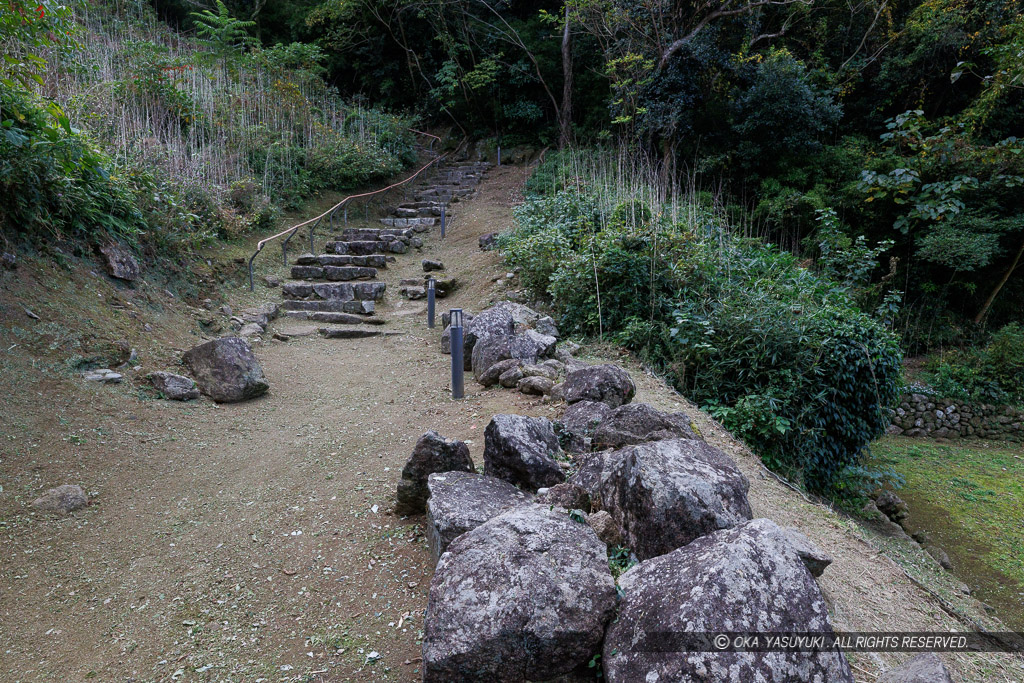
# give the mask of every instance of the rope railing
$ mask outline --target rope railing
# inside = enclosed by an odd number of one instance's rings
[[[377,190],[348,196],[319,215],[309,219],[258,242],[257,249],[248,261],[248,268],[250,291],[254,291],[254,281],[253,264],[255,259],[261,252],[266,244],[287,235],[282,244],[284,265],[287,266],[287,253],[288,243],[301,228],[309,225],[309,240],[311,253],[315,253],[314,246],[314,232],[324,218],[329,216],[330,223],[333,227],[334,216],[338,210],[345,208],[347,222],[347,206],[350,201],[369,197],[386,192],[411,181],[435,164],[446,158],[447,154],[436,157],[403,180]],[[440,141],[440,137],[432,134],[410,129],[410,131],[431,138],[431,150],[435,141]]]

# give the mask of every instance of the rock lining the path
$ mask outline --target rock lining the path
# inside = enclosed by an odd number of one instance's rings
[[[427,542],[436,562],[454,540],[463,534],[483,524],[492,518],[509,510],[530,503],[531,496],[505,481],[493,477],[465,471],[449,471],[430,474],[427,482],[428,498],[426,502],[427,524]]]
[[[204,343],[192,348],[184,354],[183,361],[202,392],[218,403],[236,402],[258,397],[266,393],[269,387],[263,371],[247,341],[238,337],[225,337]]]
[[[427,481],[430,474],[453,471],[474,472],[474,467],[467,444],[461,441],[446,439],[435,431],[431,430],[423,434],[418,440],[401,473],[401,478],[397,490],[395,513],[399,515],[409,515],[423,513],[429,493]]]
[[[484,461],[484,473],[504,480],[535,492],[538,488],[555,486],[565,480],[565,474],[554,458],[563,454],[549,419],[503,414],[495,415],[485,430]]]
[[[171,400],[184,401],[194,400],[200,398],[200,391],[196,384],[191,378],[164,371],[156,371],[148,374],[147,378],[158,392],[162,394],[164,398]]]
[[[606,554],[606,549],[589,526],[575,521],[561,510],[532,505],[506,512],[456,539],[441,557],[430,588],[423,638],[423,682],[430,683],[457,681],[544,681],[566,674],[589,661],[598,648],[615,607],[616,593]]]
[[[85,507],[89,502],[88,496],[81,486],[66,484],[49,489],[32,502],[32,506],[39,510],[59,514],[66,514]]]

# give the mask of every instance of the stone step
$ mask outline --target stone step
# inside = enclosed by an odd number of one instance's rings
[[[324,300],[313,300],[291,299],[282,302],[281,307],[286,317],[292,313],[313,312],[328,312],[372,316],[375,312],[375,302],[364,300],[350,300],[344,301],[336,299]]]
[[[383,282],[317,282],[291,281],[282,284],[282,294],[287,299],[309,299],[351,301],[375,301],[383,298],[387,285]]]
[[[296,265],[347,266],[367,267],[381,269],[387,267],[387,255],[379,254],[368,255],[330,254],[319,255],[303,254],[296,259]]]
[[[376,268],[356,266],[293,266],[291,270],[291,277],[295,279],[314,280],[345,281],[365,279],[376,279],[378,272]]]
[[[395,238],[404,241],[414,238],[416,233],[412,228],[406,227],[387,227],[383,228],[347,228],[338,236],[334,238],[337,241],[390,241]]]
[[[413,218],[388,217],[379,219],[383,225],[395,228],[409,228],[417,232],[424,232],[430,227],[439,223],[440,218],[434,217],[419,217]]]
[[[296,310],[292,311],[286,311],[285,315],[290,318],[295,318],[327,323],[347,325],[382,325],[386,322],[383,318],[364,317],[364,315],[350,313],[346,312],[328,311],[313,311]]]
[[[373,337],[398,335],[400,332],[387,332],[379,329],[363,328],[320,328],[319,332],[323,337],[331,339],[353,339]]]
[[[394,217],[404,218],[427,217],[436,217],[441,215],[441,205],[426,202],[418,203],[426,206],[413,206],[403,205],[396,208],[391,212]]]
[[[393,253],[402,254],[407,252],[410,245],[398,238],[390,241],[373,240],[347,241],[339,240],[326,243],[325,252],[336,254],[369,255],[384,253]]]
[[[442,203],[430,201],[414,201],[412,202],[404,202],[397,208],[404,209],[416,209],[420,211],[426,210],[435,211],[438,213],[431,213],[426,215],[440,215],[440,211]]]

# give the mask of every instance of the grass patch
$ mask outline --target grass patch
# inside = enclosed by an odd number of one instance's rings
[[[942,444],[902,437],[887,437],[873,444],[871,465],[890,467],[905,478],[906,485],[898,494],[909,502],[913,524],[940,533],[948,540],[981,553],[979,560],[1018,583],[1017,591],[1024,591],[1024,448],[1015,444],[983,441]],[[945,516],[930,514],[922,511],[938,508]]]

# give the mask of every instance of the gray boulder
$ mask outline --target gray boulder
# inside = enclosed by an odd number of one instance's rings
[[[89,501],[86,491],[77,485],[62,485],[48,490],[32,502],[32,506],[43,511],[61,514],[69,513],[86,506]]]
[[[600,509],[601,492],[606,480],[617,464],[626,454],[625,450],[612,450],[583,455],[575,471],[569,481],[585,490],[590,495],[593,509]]]
[[[606,403],[612,408],[616,408],[631,401],[635,393],[635,386],[628,373],[618,366],[607,364],[603,364],[575,369],[569,372],[564,383],[564,395],[566,403],[571,404],[586,400]]]
[[[452,471],[430,474],[427,483],[429,497],[426,504],[427,518],[427,541],[436,562],[445,551],[453,540],[496,516],[511,509],[530,503],[531,496],[508,483],[496,478],[465,471]]]
[[[220,403],[235,402],[257,397],[265,393],[269,387],[262,370],[247,341],[237,337],[226,337],[207,342],[192,348],[184,354],[183,361],[195,380],[201,391],[215,401]]]
[[[565,480],[565,475],[554,457],[562,453],[551,421],[545,418],[535,418],[506,414],[494,416],[485,430],[484,459],[484,473],[533,491],[539,488],[553,486]]]
[[[587,522],[594,530],[600,540],[608,546],[617,546],[622,544],[622,539],[621,530],[608,511],[600,510],[587,516]]]
[[[519,382],[523,379],[523,374],[522,367],[517,365],[503,372],[500,376],[498,382],[502,387],[511,388],[517,387]]]
[[[952,683],[952,678],[938,655],[934,653],[922,653],[912,658],[898,667],[885,672],[877,679],[877,683]]]
[[[546,489],[541,489],[535,499],[536,504],[557,506],[569,510],[578,509],[588,513],[591,508],[589,493],[581,487],[570,482],[564,482]]]
[[[150,372],[147,377],[157,391],[169,400],[187,401],[199,398],[200,392],[194,381],[190,378],[180,375],[163,371]]]
[[[518,359],[522,364],[530,365],[534,364],[542,353],[547,353],[547,341],[532,330],[528,330],[524,333],[512,335],[488,335],[479,338],[474,345],[471,360],[471,367],[475,378],[479,383],[490,368],[497,363],[510,359]],[[554,339],[548,338],[553,343]]]
[[[496,246],[496,242],[499,232],[491,232],[480,236],[478,241],[480,249],[486,251],[492,250]]]
[[[612,410],[606,403],[591,401],[581,401],[568,406],[560,422],[569,444],[566,449],[572,452],[587,452],[591,450],[593,435],[603,422],[611,414]]]
[[[557,342],[556,338],[542,334],[532,329],[528,329],[512,337],[513,357],[518,357],[525,360],[549,358],[554,352]]]
[[[693,429],[689,417],[682,413],[664,413],[646,404],[632,403],[614,409],[603,419],[593,434],[592,445],[594,449],[616,448],[653,441],[680,438],[698,438]]]
[[[104,264],[107,271],[112,277],[130,282],[138,279],[141,273],[138,263],[130,250],[116,243],[108,243],[99,249],[105,260]]]
[[[435,431],[431,430],[423,434],[418,440],[411,455],[403,468],[397,490],[397,498],[395,513],[399,515],[409,515],[423,513],[429,494],[427,483],[428,476],[433,473],[454,471],[473,472],[474,468],[467,444],[461,441],[447,440]]]
[[[518,359],[510,358],[495,363],[480,375],[479,383],[485,387],[490,387],[497,383],[502,375],[506,372],[520,367],[523,362]]]
[[[444,270],[445,268],[444,264],[440,261],[431,259],[423,259],[421,262],[424,272],[428,272],[435,271]]]
[[[519,380],[516,386],[521,393],[528,395],[540,396],[550,394],[554,384],[553,380],[540,376],[528,376]]]
[[[752,515],[747,498],[749,483],[731,459],[720,451],[699,440],[675,439],[648,443],[621,449],[603,478],[600,488],[600,507],[608,511],[623,530],[626,543],[641,560],[667,553],[713,531],[732,527],[750,519]]]
[[[875,503],[879,511],[880,511],[893,522],[900,523],[904,521],[909,515],[909,508],[906,503],[891,491],[885,490],[876,498]]]
[[[560,333],[554,320],[549,316],[545,316],[538,319],[534,324],[533,330],[534,329],[541,334],[555,338],[556,340],[560,338]]]
[[[784,528],[783,531],[795,551],[813,577],[820,577],[824,571],[833,561],[831,557],[815,546],[805,534],[794,528]]]
[[[672,642],[688,633],[801,632],[832,633],[826,604],[817,585],[779,527],[769,520],[759,518],[732,529],[718,531],[662,556],[645,561],[620,576],[619,585],[624,594],[616,621],[609,627],[604,644],[603,669],[609,683],[692,681],[784,683],[853,683],[850,667],[842,653],[707,651]]]
[[[492,307],[481,312],[464,325],[464,334],[465,356],[467,360],[471,357],[473,349],[479,339],[489,336],[512,336],[515,331],[515,322],[511,314],[502,308]]]
[[[597,650],[616,603],[615,585],[609,570],[606,549],[588,525],[573,521],[565,512],[533,505],[506,512],[456,539],[441,558],[431,584],[424,628],[423,651],[423,682],[430,683],[461,681],[523,682],[549,680],[568,673],[588,662]]]

